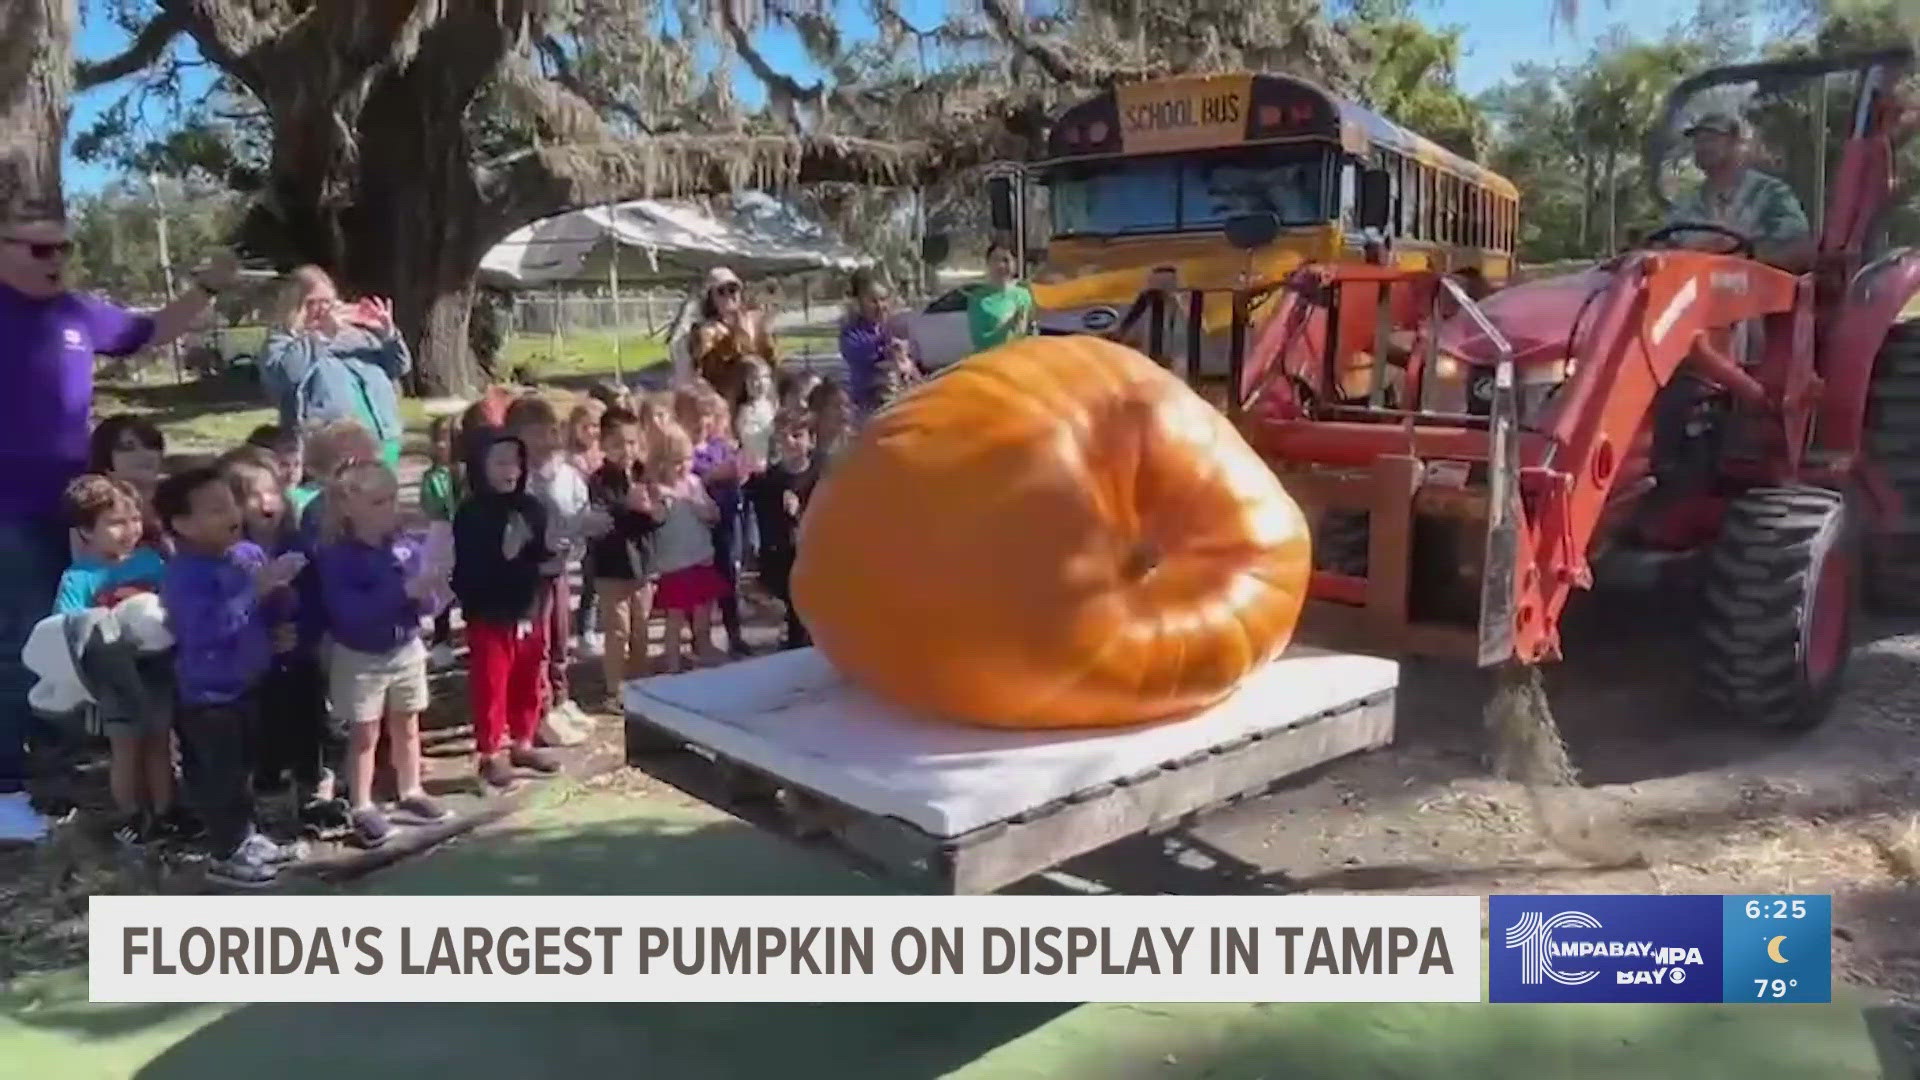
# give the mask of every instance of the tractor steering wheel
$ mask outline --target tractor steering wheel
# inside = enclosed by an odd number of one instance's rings
[[[1654,231],[1644,239],[1643,244],[1652,247],[1676,234],[1686,232],[1706,232],[1713,233],[1733,241],[1735,245],[1731,250],[1721,254],[1736,254],[1748,260],[1756,259],[1756,249],[1754,240],[1746,234],[1721,224],[1710,222],[1683,221],[1670,224]]]

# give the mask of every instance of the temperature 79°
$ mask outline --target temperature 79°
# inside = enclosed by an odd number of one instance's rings
[[[1789,988],[1798,987],[1797,979],[1755,979],[1756,989],[1756,999],[1775,998],[1781,998],[1786,996]]]

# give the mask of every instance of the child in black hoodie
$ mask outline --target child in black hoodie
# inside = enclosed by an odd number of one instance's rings
[[[548,522],[542,501],[526,491],[529,455],[519,439],[497,433],[473,439],[467,469],[470,495],[459,507],[453,523],[455,564],[450,583],[466,619],[470,653],[469,683],[480,775],[491,788],[510,787],[516,766],[551,775],[559,767],[550,754],[533,746],[540,715],[545,623],[535,617],[545,580],[540,569],[553,556],[547,542]]]
[[[610,709],[618,711],[618,697],[626,678],[649,674],[648,631],[652,598],[652,536],[658,526],[644,462],[647,450],[641,417],[619,406],[608,409],[600,422],[600,446],[605,463],[588,478],[589,501],[611,519],[612,531],[588,543],[585,571],[593,581],[605,643],[602,658]]]

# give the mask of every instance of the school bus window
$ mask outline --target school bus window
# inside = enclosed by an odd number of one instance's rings
[[[1419,233],[1419,220],[1416,216],[1421,206],[1421,177],[1413,169],[1413,161],[1397,158],[1400,163],[1400,234],[1409,238]]]
[[[1436,176],[1423,163],[1421,167],[1421,185],[1423,200],[1420,226],[1422,239],[1431,241],[1437,238],[1438,202]]]

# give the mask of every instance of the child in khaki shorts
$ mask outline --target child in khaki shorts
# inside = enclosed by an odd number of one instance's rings
[[[346,767],[354,836],[363,847],[378,847],[390,837],[393,828],[371,797],[380,741],[385,735],[397,796],[394,807],[410,818],[427,822],[443,820],[449,812],[422,789],[418,717],[429,701],[426,673],[428,650],[421,636],[421,620],[444,606],[450,567],[434,566],[425,538],[401,533],[398,523],[397,480],[386,464],[367,460],[345,467],[329,485],[326,496],[325,540],[315,559],[331,643],[328,653],[330,700],[337,719],[350,727]]]

